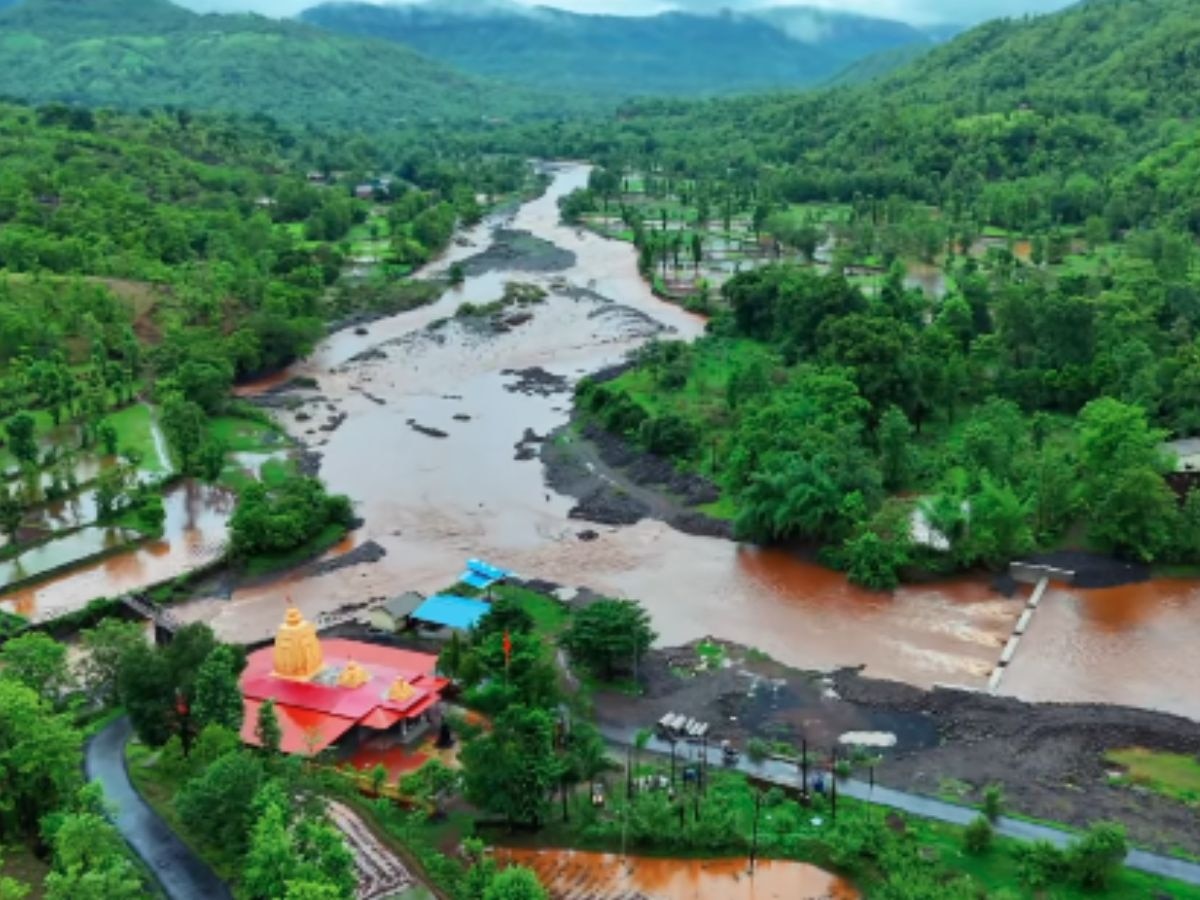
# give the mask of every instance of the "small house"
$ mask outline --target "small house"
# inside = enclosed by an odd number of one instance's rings
[[[384,632],[393,633],[403,630],[407,627],[409,616],[426,600],[422,594],[415,592],[407,592],[388,600],[368,612],[367,617],[369,623],[372,627]]]

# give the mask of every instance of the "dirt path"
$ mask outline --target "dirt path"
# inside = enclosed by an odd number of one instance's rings
[[[358,879],[357,900],[379,900],[396,895],[418,883],[399,857],[381,842],[357,814],[346,805],[331,800],[327,808],[328,817],[342,833],[354,857]]]

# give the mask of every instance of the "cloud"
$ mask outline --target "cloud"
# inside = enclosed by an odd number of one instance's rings
[[[970,24],[997,17],[1049,12],[1068,6],[1071,0],[937,0],[519,0],[525,5],[548,5],[580,12],[644,15],[668,9],[708,12],[729,9],[741,11],[772,6],[808,6],[901,20],[917,24],[953,23]],[[292,16],[321,0],[175,0],[181,4],[196,11],[215,12],[252,11],[275,17]],[[431,6],[443,5],[442,0],[424,0]],[[807,28],[817,24],[818,19],[810,17]],[[807,26],[802,22],[798,26],[802,34]]]

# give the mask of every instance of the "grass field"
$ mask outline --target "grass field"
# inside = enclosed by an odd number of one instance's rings
[[[250,452],[277,449],[282,443],[280,433],[277,428],[268,422],[231,416],[219,416],[208,421],[208,435],[223,445],[228,452]]]
[[[162,474],[165,470],[154,439],[152,413],[147,405],[139,403],[127,407],[106,417],[108,422],[116,428],[118,436],[118,447],[121,452],[133,450],[139,453],[142,459],[140,466],[144,471]]]
[[[1125,774],[1114,780],[1118,783],[1138,786],[1169,798],[1200,807],[1200,757],[1192,755],[1157,752],[1141,748],[1129,748],[1107,752],[1105,759],[1122,767]]]

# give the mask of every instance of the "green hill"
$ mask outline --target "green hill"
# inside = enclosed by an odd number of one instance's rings
[[[253,15],[197,15],[162,0],[27,0],[0,13],[0,94],[36,102],[57,101],[127,108],[176,106],[207,110],[266,114],[280,119],[374,130],[433,120],[468,120],[534,110],[529,98],[486,84],[424,58],[394,43],[337,37],[298,22],[280,22]]]
[[[1080,223],[1091,215],[1107,215],[1114,230],[1132,227],[1149,208],[1145,197],[1113,196],[1113,189],[1134,191],[1142,183],[1116,177],[1151,154],[1191,137],[1200,107],[1200,23],[1191,0],[1093,0],[1053,15],[985,24],[927,53],[905,67],[867,83],[810,93],[751,97],[686,104],[645,100],[624,106],[618,125],[573,151],[607,153],[616,145],[637,158],[644,134],[653,133],[652,156],[691,172],[714,172],[732,167],[741,179],[762,179],[768,191],[793,201],[836,200],[897,195],[958,208],[980,204],[979,218],[1013,227],[1022,224]]]
[[[902,47],[925,48],[934,44],[927,35],[904,23],[800,7],[778,8],[758,14],[697,15],[674,12],[650,16],[581,15],[560,10],[486,3],[383,6],[366,3],[330,3],[302,12],[301,19],[339,33],[384,38],[400,42],[425,55],[473,73],[531,85],[553,84],[555,89],[612,96],[722,94],[823,83],[857,60],[884,50]]]

